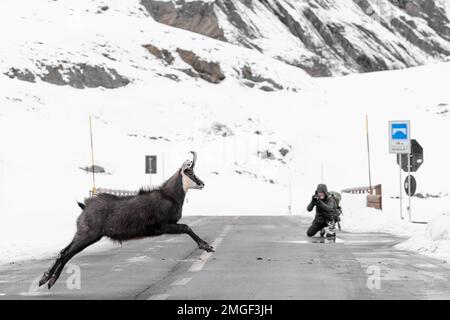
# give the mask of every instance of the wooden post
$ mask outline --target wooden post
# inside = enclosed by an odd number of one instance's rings
[[[368,117],[366,114],[366,135],[367,145],[368,163],[369,183],[369,188],[371,194],[372,192],[371,175],[370,155],[370,151],[369,136],[368,121]]]
[[[95,166],[94,159],[94,151],[93,142],[92,123],[91,116],[89,116],[90,133],[91,151],[91,156],[92,170],[93,186],[92,190],[92,194],[93,196],[96,192],[95,177],[95,171],[94,164]]]

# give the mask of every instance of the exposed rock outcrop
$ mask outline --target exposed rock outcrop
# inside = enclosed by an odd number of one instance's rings
[[[209,82],[217,84],[226,78],[222,71],[219,63],[215,62],[210,62],[203,60],[194,53],[194,52],[178,48],[177,52],[183,61],[190,65],[198,74],[201,78]]]
[[[78,167],[82,170],[87,172],[102,173],[106,173],[106,171],[104,167],[97,165],[82,167]]]
[[[32,72],[27,69],[22,70],[12,67],[5,73],[4,74],[13,79],[14,78],[16,78],[23,81],[34,82],[35,82],[35,76]]]
[[[367,72],[402,68],[420,65],[432,61],[446,61],[450,55],[450,28],[449,13],[442,6],[440,0],[316,0],[226,0],[196,1],[174,0],[170,1],[154,0],[141,0],[142,4],[156,21],[176,27],[199,33],[210,37],[257,50],[279,60],[302,69],[313,76],[329,76],[346,74],[354,72]]]
[[[214,11],[214,2],[194,1],[176,1],[177,5],[170,1],[141,0],[141,4],[146,8],[149,13],[156,21],[172,26],[180,28],[201,34],[220,40],[225,40],[224,32],[219,25],[218,19]]]
[[[160,59],[164,61],[168,64],[171,65],[174,60],[173,56],[172,55],[168,50],[164,49],[160,49],[157,47],[151,44],[147,44],[142,46],[147,49],[151,54]]]
[[[39,73],[33,73],[27,69],[22,70],[15,68],[10,68],[6,75],[10,77],[25,81],[34,82],[36,78],[40,78],[43,81],[57,85],[68,85],[77,89],[102,87],[110,89],[121,87],[130,83],[130,80],[121,75],[114,69],[102,67],[103,66],[90,65],[82,63],[66,67],[61,64],[55,65],[47,65],[41,62],[39,66],[43,72]]]
[[[249,66],[244,66],[241,71],[243,80],[244,79],[246,79],[256,83],[262,83],[266,82],[272,85],[273,86],[264,85],[260,87],[261,90],[266,91],[282,90],[283,86],[277,83],[273,80],[272,79],[263,77],[259,75],[255,75],[252,70]],[[244,84],[250,87],[254,87],[254,84],[250,82],[244,82]]]

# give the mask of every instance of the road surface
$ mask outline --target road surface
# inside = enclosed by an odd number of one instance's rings
[[[24,261],[0,267],[0,299],[181,299],[185,300],[208,299],[409,299],[450,299],[450,267],[439,261],[409,252],[395,249],[394,245],[403,239],[388,234],[372,233],[355,234],[340,232],[336,243],[323,242],[320,238],[308,238],[305,234],[310,220],[297,216],[227,216],[223,217],[185,217],[182,222],[190,224],[196,233],[215,246],[216,253],[207,253],[198,249],[193,241],[186,235],[164,235],[159,237],[126,242],[108,250],[82,252],[69,262],[55,286],[49,291],[46,287],[38,288],[37,281],[50,264],[52,259]]]

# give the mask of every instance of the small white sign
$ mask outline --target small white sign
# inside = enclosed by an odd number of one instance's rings
[[[404,121],[389,121],[389,137],[390,153],[399,154],[407,154],[411,153],[411,144],[410,123],[409,119]]]

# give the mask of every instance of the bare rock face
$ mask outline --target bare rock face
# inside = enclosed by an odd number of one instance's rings
[[[409,16],[421,18],[425,20],[432,29],[436,32],[442,37],[449,41],[450,41],[450,21],[443,8],[439,7],[434,0],[388,0],[392,3],[406,12]]]
[[[249,66],[244,66],[241,71],[242,75],[242,78],[248,80],[253,81],[251,82],[245,82],[245,86],[246,85],[250,87],[254,87],[254,83],[251,83],[253,82],[258,83],[262,83],[266,82],[272,85],[273,86],[264,85],[260,87],[261,90],[269,92],[269,91],[282,90],[283,86],[277,83],[273,80],[272,79],[263,77],[259,75],[254,74],[252,70]]]
[[[97,165],[82,167],[78,167],[82,170],[87,172],[100,173],[106,173],[105,169],[101,166]]]
[[[142,4],[156,21],[256,50],[288,64],[301,68],[314,77],[332,76],[360,72],[369,72],[410,67],[424,64],[430,61],[446,61],[450,55],[450,12],[446,12],[441,0],[255,0],[226,0],[196,1],[174,0],[170,1],[154,0],[140,0]]]
[[[188,64],[192,66],[192,67],[198,74],[201,78],[209,82],[217,84],[219,83],[226,78],[222,71],[219,63],[215,62],[210,62],[200,59],[196,54],[191,51],[185,50],[178,48],[177,51],[182,60]]]
[[[165,61],[166,63],[170,65],[174,60],[173,56],[172,55],[168,50],[164,49],[160,49],[157,47],[151,44],[147,44],[142,46],[147,49],[151,54],[160,59]]]
[[[35,78],[39,78],[43,81],[57,85],[68,85],[72,87],[80,89],[102,87],[110,89],[121,87],[130,83],[130,80],[122,76],[114,69],[94,65],[94,66],[82,63],[74,65],[68,68],[63,66],[62,64],[56,65],[46,65],[40,62],[40,68],[45,71],[39,74],[35,74],[28,70],[21,70],[16,68],[12,68],[5,74],[11,78],[16,78],[24,81],[35,82]]]
[[[219,25],[217,17],[214,11],[214,3],[210,3],[201,1],[191,1],[187,2],[183,0],[177,2],[177,6],[172,2],[148,0],[141,0],[141,3],[155,20],[164,24],[198,33],[219,40],[225,40],[224,32]]]
[[[22,70],[12,67],[14,68],[11,68],[4,74],[11,78],[16,78],[23,81],[34,82],[35,82],[35,76],[32,72],[27,69]]]

